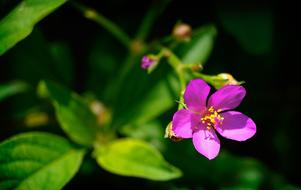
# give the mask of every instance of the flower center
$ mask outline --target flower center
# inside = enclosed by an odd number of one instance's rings
[[[221,124],[222,124],[222,123],[224,119],[224,117],[220,116],[220,114],[219,113],[223,110],[221,109],[216,110],[212,107],[214,106],[212,106],[208,108],[205,112],[201,118],[201,122],[207,126],[205,127],[209,130],[212,128],[210,127],[214,127],[214,129],[216,129],[216,125]]]

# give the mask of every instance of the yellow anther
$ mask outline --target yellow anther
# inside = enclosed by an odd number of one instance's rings
[[[213,106],[212,106],[210,107],[209,107],[208,111],[211,112],[215,111],[214,110]]]
[[[210,127],[214,127],[216,130],[216,125],[218,124],[222,124],[222,123],[224,119],[223,117],[219,115],[219,111],[220,112],[223,110],[221,109],[216,110],[212,107],[214,106],[212,106],[208,108],[206,113],[205,113],[201,119],[201,122],[204,124],[206,124],[206,127],[208,130],[212,128]]]

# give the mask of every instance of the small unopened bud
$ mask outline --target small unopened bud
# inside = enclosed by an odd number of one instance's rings
[[[94,115],[95,115],[97,119],[97,123],[101,126],[102,126],[110,122],[111,120],[111,114],[110,110],[106,108],[104,104],[96,100],[93,100],[90,104],[90,109]]]
[[[241,81],[240,82],[235,79],[231,74],[225,73],[221,73],[217,75],[216,75],[212,81],[212,85],[217,89],[218,89],[226,85],[239,85],[245,82]]]
[[[141,60],[141,68],[145,70],[149,68],[156,63],[157,63],[157,60],[153,58],[152,58],[149,56],[143,56],[143,58]]]
[[[191,69],[194,71],[199,71],[203,69],[203,66],[200,64],[196,64],[192,65]]]
[[[176,24],[174,28],[172,33],[173,35],[176,39],[176,40],[181,41],[182,41],[186,42],[190,40],[191,36],[192,30],[190,26],[190,25],[183,23],[179,23],[181,24]]]
[[[222,79],[226,80],[226,84],[229,85],[238,85],[242,83],[240,82],[239,82],[236,80],[234,78],[231,74],[225,73],[221,73],[216,76],[223,78]]]
[[[167,138],[171,139],[173,141],[177,142],[182,140],[182,138],[177,137],[172,130],[172,122],[170,122],[166,128],[164,137]]]
[[[49,118],[47,114],[48,113],[40,112],[34,112],[29,114],[25,117],[24,122],[27,127],[35,127],[45,125],[49,123]]]

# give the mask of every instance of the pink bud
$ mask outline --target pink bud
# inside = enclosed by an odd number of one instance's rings
[[[155,63],[157,62],[153,59],[152,59],[148,56],[143,56],[142,60],[141,61],[141,68],[145,70],[149,68],[149,67]]]

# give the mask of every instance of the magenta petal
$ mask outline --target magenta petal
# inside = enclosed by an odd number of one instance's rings
[[[206,102],[208,95],[210,91],[210,87],[204,80],[200,79],[193,79],[195,80],[191,80],[187,86],[187,87],[184,94],[184,99],[185,103],[189,109],[190,110],[196,112],[201,112],[206,106]]]
[[[186,138],[192,138],[192,134],[193,130],[192,131],[193,123],[193,118],[194,118],[192,114],[189,110],[183,109],[181,109],[174,114],[172,122],[172,130],[175,134],[177,137]]]
[[[193,134],[193,143],[195,148],[198,152],[206,157],[210,160],[214,158],[218,155],[220,148],[220,142],[215,132],[212,128],[209,130],[208,130],[204,128],[194,133]]]
[[[236,85],[229,85],[225,86],[220,89],[210,96],[208,103],[208,107],[213,106],[216,110],[218,109],[222,109],[223,111],[233,109],[237,107],[241,102],[246,94],[246,91],[244,87]]]
[[[239,112],[233,111],[227,111],[229,112],[222,113],[221,116],[225,118],[222,124],[218,126],[216,130],[224,137],[230,139],[238,141],[244,141],[252,137],[256,132],[256,125],[251,118]]]

